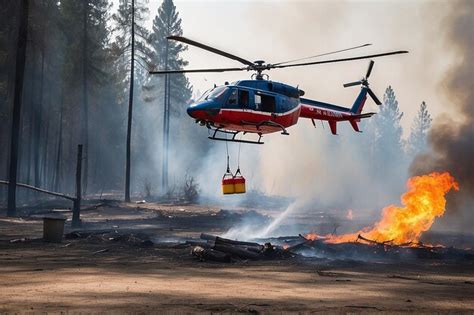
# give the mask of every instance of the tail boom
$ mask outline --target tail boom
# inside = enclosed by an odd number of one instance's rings
[[[351,125],[356,132],[360,132],[359,128],[357,123],[363,118],[369,118],[376,113],[367,113],[361,114],[367,98],[367,88],[362,87],[361,91],[355,101],[351,108],[347,108],[335,105],[308,99],[300,98],[301,108],[300,117],[305,118],[312,119],[314,124],[314,119],[328,121],[332,134],[337,135],[337,122],[342,121],[349,121]]]

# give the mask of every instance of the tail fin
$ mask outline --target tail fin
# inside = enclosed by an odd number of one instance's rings
[[[356,120],[349,120],[350,123],[354,130],[354,131],[359,132],[361,132],[359,128]]]
[[[353,105],[351,109],[349,110],[354,114],[360,114],[362,111],[365,104],[365,102],[367,98],[367,89],[366,87],[362,87],[360,92]]]

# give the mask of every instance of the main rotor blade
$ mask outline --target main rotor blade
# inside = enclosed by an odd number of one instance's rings
[[[239,71],[244,71],[249,69],[247,68],[216,68],[214,69],[191,69],[185,70],[187,69],[177,70],[163,70],[149,71],[149,74],[164,74],[183,73],[195,73],[214,72],[218,72]]]
[[[168,36],[167,39],[173,40],[185,43],[190,45],[195,46],[200,48],[214,53],[223,56],[240,62],[246,65],[250,66],[254,66],[254,63],[245,59],[212,47],[206,45],[189,39],[181,36]]]
[[[328,55],[342,52],[365,47],[372,45],[371,43],[366,43],[368,44],[365,44],[348,48],[334,51],[320,54],[312,56],[306,57],[288,61],[280,62],[272,65],[279,65],[283,64],[288,63],[305,60]]]
[[[303,66],[321,64],[340,62],[356,60],[373,58],[392,55],[408,53],[408,51],[396,51],[392,52],[378,54],[354,57],[338,59],[327,60],[311,62],[286,65],[271,65],[267,68],[269,69],[276,68],[283,68],[292,67]]]
[[[382,105],[382,104],[375,94],[374,93],[369,87],[367,90],[367,91],[377,105]]]
[[[368,79],[371,73],[372,69],[374,65],[374,61],[372,60],[371,59],[366,73],[365,79]]]

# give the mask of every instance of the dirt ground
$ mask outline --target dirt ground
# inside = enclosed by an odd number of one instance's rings
[[[133,234],[142,233],[150,236],[155,245],[147,246],[132,242],[93,238],[66,239],[60,244],[42,242],[42,214],[14,219],[0,216],[0,313],[58,313],[84,314],[107,313],[211,314],[232,313],[292,314],[313,313],[366,313],[377,312],[396,313],[407,312],[432,314],[437,313],[474,313],[474,261],[457,261],[421,260],[417,262],[365,262],[350,260],[333,260],[299,257],[283,260],[261,261],[241,261],[228,264],[197,261],[190,253],[190,248],[175,246],[179,239],[198,237],[201,232],[220,233],[229,228],[233,222],[219,214],[219,208],[196,206],[173,206],[158,204],[117,204],[99,206],[83,212],[84,229],[116,231],[120,234]],[[69,220],[66,224],[66,233],[71,231]]]

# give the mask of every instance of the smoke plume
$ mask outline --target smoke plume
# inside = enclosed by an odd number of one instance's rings
[[[465,207],[474,195],[474,169],[473,165],[474,157],[474,66],[473,58],[474,54],[474,2],[467,0],[452,6],[452,11],[445,20],[445,48],[455,52],[456,63],[441,81],[440,86],[447,95],[450,103],[446,104],[446,111],[455,114],[459,119],[446,115],[441,116],[436,119],[428,136],[430,152],[417,156],[411,166],[411,174],[420,174],[432,171],[449,171],[460,184],[460,192],[453,195],[447,206],[452,210],[459,210]]]

